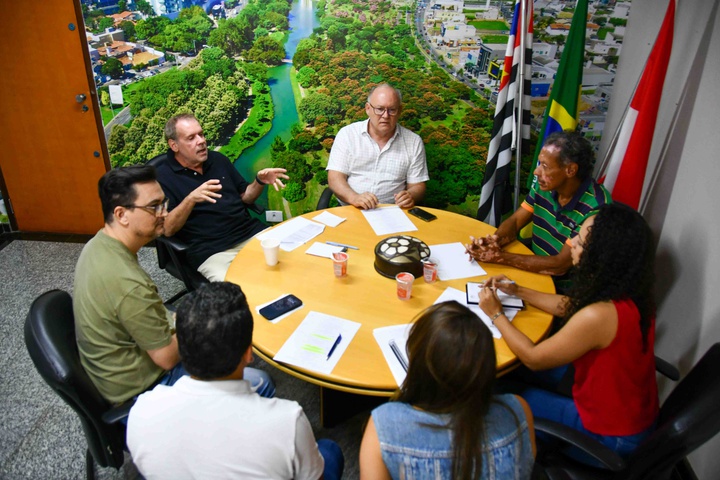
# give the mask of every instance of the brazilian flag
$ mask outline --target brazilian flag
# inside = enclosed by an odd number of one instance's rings
[[[587,25],[588,0],[578,0],[565,46],[561,58],[557,73],[554,80],[537,145],[531,174],[528,178],[528,189],[534,184],[535,178],[532,174],[537,165],[538,157],[547,136],[555,132],[566,130],[574,130],[577,125],[584,58],[585,42],[585,36]]]

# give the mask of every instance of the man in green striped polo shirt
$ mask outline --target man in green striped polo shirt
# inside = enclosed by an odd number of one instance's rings
[[[483,238],[473,238],[472,243],[466,246],[471,257],[480,262],[503,264],[529,271],[553,275],[557,289],[561,292],[568,286],[567,271],[571,266],[570,239],[577,234],[583,221],[596,213],[598,206],[612,202],[609,192],[591,177],[594,160],[593,147],[579,133],[567,131],[549,135],[538,157],[538,165],[534,172],[537,177],[537,182],[517,211],[501,224],[494,234]],[[502,248],[516,240],[519,231],[533,221],[532,248],[534,255],[519,254],[506,251]]]

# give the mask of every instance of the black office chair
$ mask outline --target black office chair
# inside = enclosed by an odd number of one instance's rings
[[[316,210],[326,209],[329,208],[331,200],[334,194],[330,187],[326,187],[321,194],[316,207]]]
[[[187,260],[187,255],[188,245],[174,236],[170,237],[161,236],[156,239],[155,243],[158,259],[158,266],[166,271],[176,278],[183,282],[186,290],[180,292],[165,303],[172,303],[186,293],[194,291],[203,284],[210,282],[195,269],[190,266]],[[163,153],[148,160],[146,164],[157,168],[161,162],[166,159],[167,154]],[[251,204],[246,207],[257,216],[256,217],[262,221],[262,217],[264,210],[256,204]]]
[[[86,470],[88,479],[95,479],[95,462],[102,467],[122,468],[124,460],[125,438],[125,428],[119,420],[127,417],[133,402],[129,401],[118,407],[113,408],[100,394],[81,365],[76,341],[73,309],[71,296],[62,290],[52,290],[41,295],[32,303],[24,328],[25,342],[30,356],[37,370],[48,385],[78,414],[88,445],[86,456]]]
[[[577,431],[566,426],[539,418],[535,418],[535,429],[548,434],[568,444],[578,447],[604,464],[607,470],[590,467],[572,460],[555,450],[549,452],[540,450],[537,461],[544,469],[549,480],[617,480],[652,480],[668,478],[673,468],[689,454],[717,434],[720,429],[720,343],[715,343],[675,388],[661,407],[656,431],[640,444],[636,451],[624,460],[612,451]]]

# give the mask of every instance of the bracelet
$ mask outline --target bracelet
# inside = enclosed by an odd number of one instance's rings
[[[255,181],[261,185],[267,185],[266,183],[262,182],[257,174],[256,175]]]
[[[491,323],[494,325],[495,320],[500,316],[504,314],[504,313],[502,310],[498,312],[491,317]]]

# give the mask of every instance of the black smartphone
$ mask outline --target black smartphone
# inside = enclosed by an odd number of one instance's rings
[[[302,306],[302,301],[294,295],[289,294],[264,307],[259,310],[259,313],[268,320],[272,320],[280,316],[301,306]]]
[[[427,222],[429,222],[437,219],[437,217],[429,212],[426,211],[420,208],[415,207],[408,210],[409,213]]]

